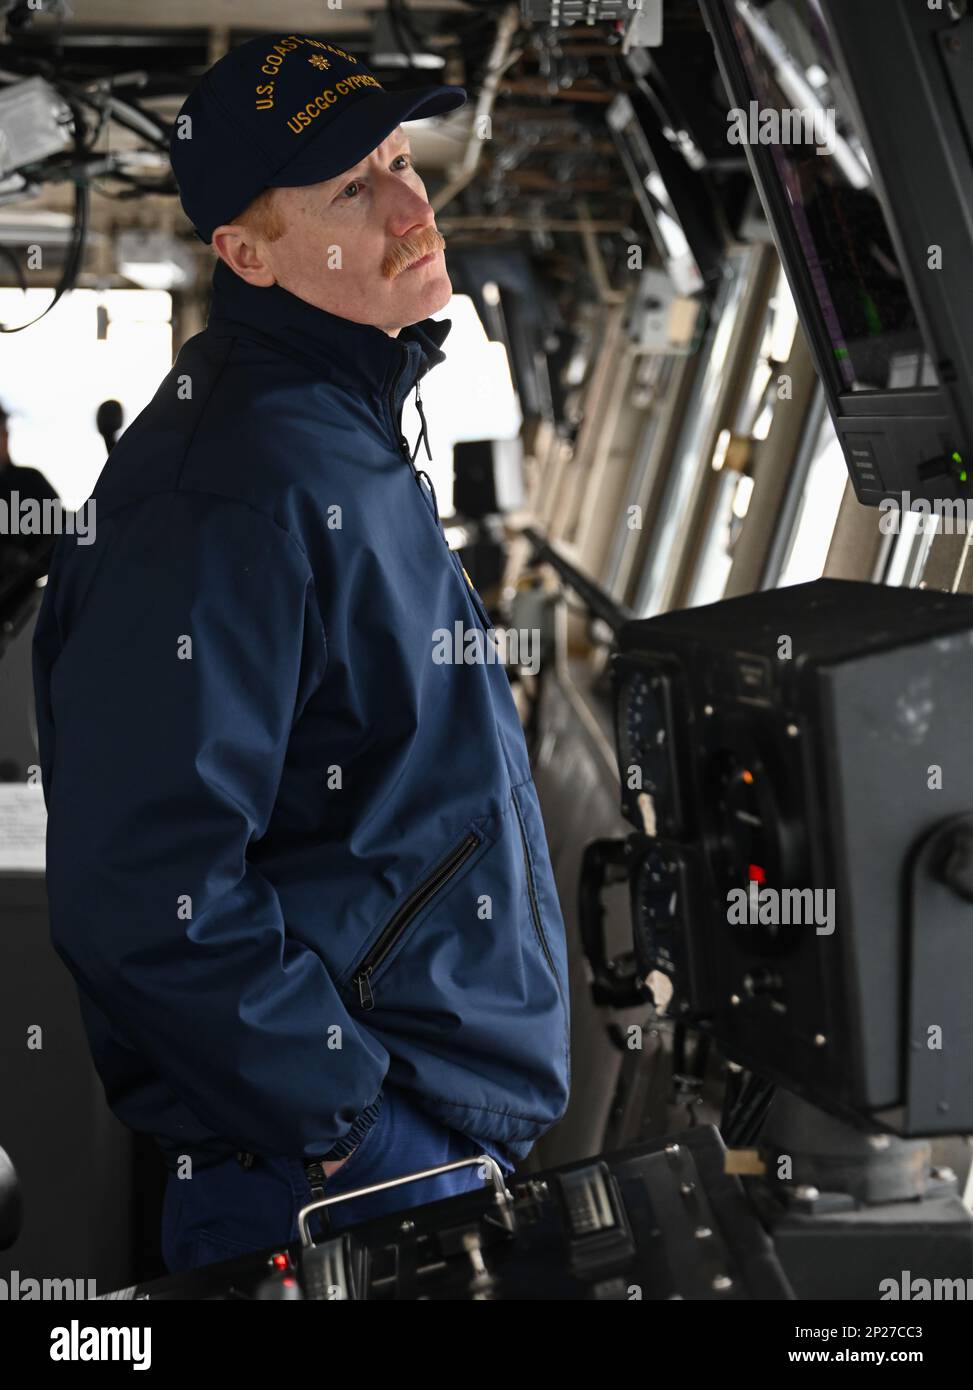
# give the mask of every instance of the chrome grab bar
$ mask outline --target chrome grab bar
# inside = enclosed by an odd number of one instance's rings
[[[475,1164],[485,1164],[489,1169],[494,1192],[494,1200],[499,1205],[513,1202],[513,1194],[506,1188],[502,1170],[499,1165],[490,1155],[480,1154],[356,1189],[335,1196],[320,1198],[302,1208],[299,1213],[298,1222],[302,1246],[311,1247],[314,1243],[309,1231],[307,1218],[315,1211],[334,1204]]]

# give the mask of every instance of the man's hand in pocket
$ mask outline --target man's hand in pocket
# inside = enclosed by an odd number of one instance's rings
[[[339,1160],[323,1161],[322,1166],[325,1176],[331,1176],[353,1155],[349,1154]],[[352,1153],[357,1152],[354,1149]]]

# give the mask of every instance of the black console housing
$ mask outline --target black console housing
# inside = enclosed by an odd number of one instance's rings
[[[641,971],[668,974],[675,990],[668,1011],[713,1032],[728,1057],[831,1111],[906,1134],[973,1132],[973,1018],[966,987],[973,968],[973,738],[970,734],[969,693],[973,686],[973,599],[830,579],[628,623],[621,631],[613,672],[623,812],[639,832],[629,848],[636,946]]]

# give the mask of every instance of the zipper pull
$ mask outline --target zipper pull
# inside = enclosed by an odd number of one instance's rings
[[[371,1009],[374,1005],[374,999],[369,982],[368,977],[371,971],[364,971],[355,977],[355,982],[358,987],[361,1009]]]
[[[415,386],[416,398],[416,406],[421,422],[421,429],[420,438],[416,445],[416,452],[418,452],[418,444],[420,441],[424,443],[428,459],[432,461],[432,456],[429,444],[425,417],[422,408],[421,398],[418,379]]]

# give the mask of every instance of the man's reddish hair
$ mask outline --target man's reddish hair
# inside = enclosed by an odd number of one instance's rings
[[[287,226],[275,196],[276,188],[268,187],[258,194],[234,220],[269,242],[276,242],[284,233]]]

